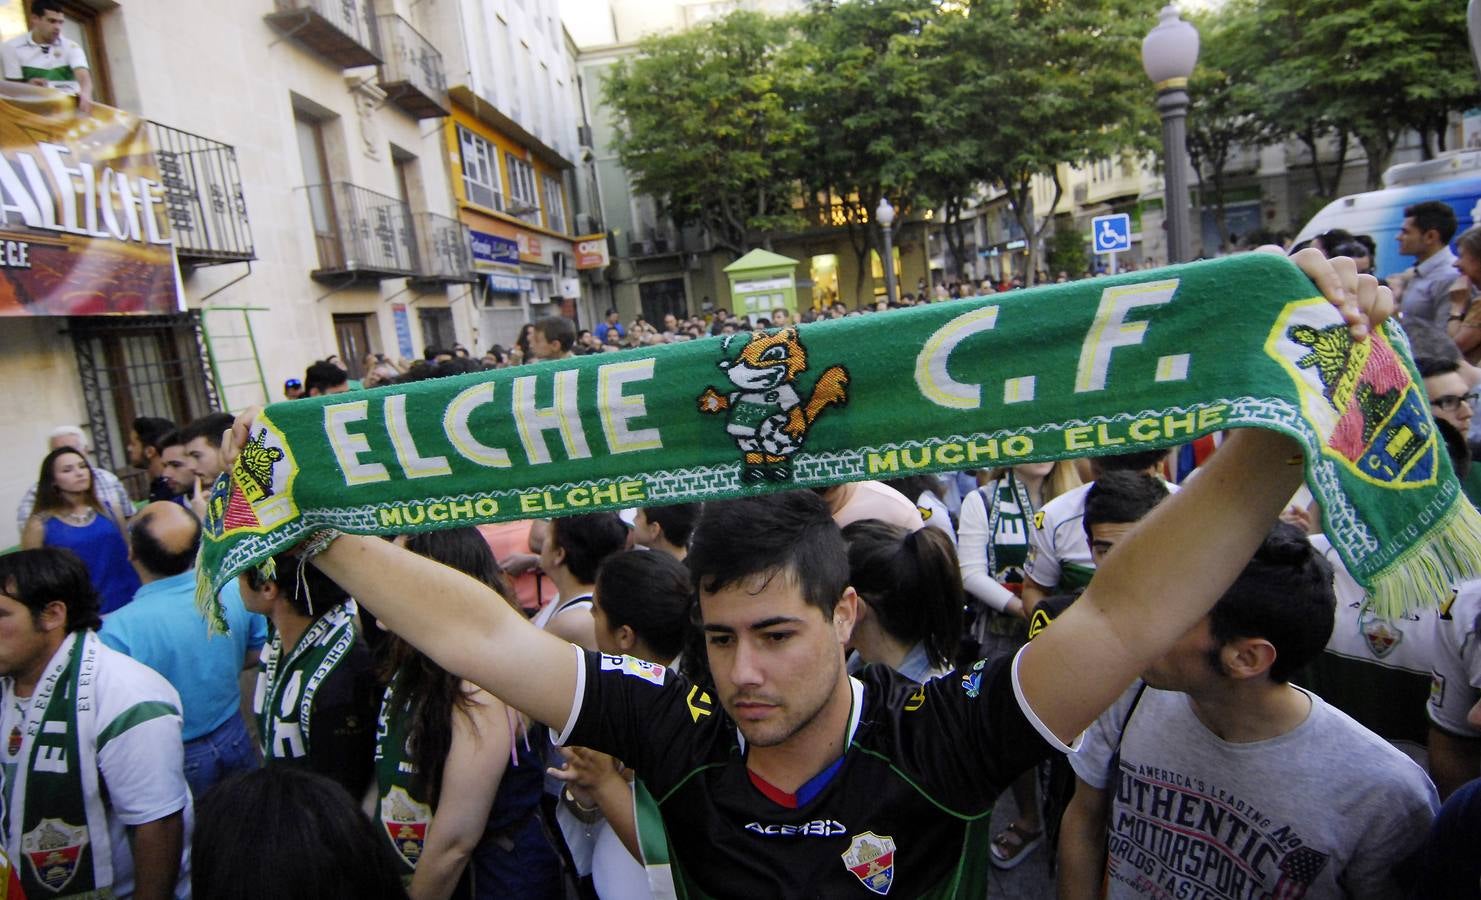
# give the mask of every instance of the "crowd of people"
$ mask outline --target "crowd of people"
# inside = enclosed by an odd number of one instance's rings
[[[1286,438],[1245,429],[1176,449],[838,486],[698,505],[669,505],[378,538],[321,532],[221,592],[228,634],[210,637],[194,597],[205,493],[232,461],[250,421],[216,413],[183,425],[145,417],[131,424],[128,462],[148,475],[148,501],[137,507],[116,476],[95,465],[79,429],[57,428],[20,515],[24,550],[0,557],[0,725],[4,734],[4,845],[13,896],[346,898],[983,895],[989,872],[1039,858],[1053,867],[1059,897],[1474,896],[1481,881],[1481,731],[1480,580],[1408,617],[1378,619],[1326,540]],[[1470,485],[1472,371],[1444,328],[1405,317],[1426,391],[1461,481]],[[1388,315],[1389,293],[1348,263],[1297,257],[1333,301],[1352,296],[1376,319]],[[521,359],[564,359],[581,339],[570,321],[551,317],[521,335]],[[388,382],[463,373],[482,365],[453,349],[405,369],[374,360]],[[353,389],[334,358],[310,366],[301,386],[309,396]],[[993,808],[1011,790],[1018,816],[993,823]]]

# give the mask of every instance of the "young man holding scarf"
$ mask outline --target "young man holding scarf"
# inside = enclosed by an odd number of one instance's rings
[[[182,718],[177,693],[161,675],[102,644],[94,631],[99,624],[97,597],[81,561],[65,550],[41,548],[0,557],[0,731],[4,736],[0,760],[4,783],[4,845],[28,897],[115,896],[154,900],[187,895],[191,798],[183,772]]]
[[[799,492],[708,507],[695,535],[690,558],[714,686],[691,685],[666,668],[625,657],[588,653],[535,628],[478,582],[371,537],[316,533],[300,551],[398,634],[439,663],[557,730],[561,741],[600,749],[630,764],[652,791],[668,834],[667,843],[643,843],[645,862],[666,861],[691,896],[871,896],[983,896],[989,816],[997,795],[1026,767],[1077,738],[1139,675],[1197,624],[1239,574],[1303,478],[1296,443],[1263,430],[1237,430],[1195,483],[1158,509],[1119,546],[1083,599],[1013,659],[979,664],[961,677],[909,686],[882,672],[855,679],[847,676],[843,652],[857,617],[858,596],[848,583],[841,536],[817,497]],[[1366,311],[1378,322],[1392,310],[1389,293],[1343,260],[1328,262],[1299,256],[1327,298],[1340,305],[1356,339],[1367,338]],[[251,423],[245,415],[234,428],[231,445],[243,446]]]

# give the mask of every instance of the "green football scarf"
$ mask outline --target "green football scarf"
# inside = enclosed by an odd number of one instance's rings
[[[417,769],[411,761],[407,743],[414,710],[410,697],[397,695],[401,674],[399,670],[386,687],[379,717],[375,755],[375,768],[378,788],[377,821],[382,827],[381,832],[394,849],[403,881],[408,885],[424,848],[433,811],[418,789]]]
[[[1007,469],[1000,478],[977,489],[987,513],[987,539],[986,544],[987,574],[1001,583],[1006,583],[1010,578],[1021,585],[1028,547],[1028,525],[1036,510],[1026,486],[1018,479],[1012,469]],[[1012,543],[1001,543],[998,539],[999,529],[1008,524],[1008,531],[1022,538]]]
[[[110,837],[98,778],[95,682],[101,643],[95,632],[87,631],[70,634],[50,662],[37,687],[25,722],[20,757],[26,764],[17,766],[6,807],[9,811],[7,845],[17,857],[22,884],[27,897],[111,897],[113,877]],[[3,700],[9,703],[11,687],[7,682]]]
[[[1285,433],[1304,445],[1307,482],[1322,504],[1325,531],[1384,615],[1435,598],[1454,578],[1481,572],[1481,519],[1460,492],[1397,328],[1353,344],[1339,316],[1291,262],[1267,254],[1244,256],[770,331],[632,350],[272,405],[265,410],[240,458],[212,489],[202,551],[203,604],[233,576],[323,529],[382,534],[729,497],[862,480],[1170,447],[1225,428],[1262,427]]]
[[[291,651],[284,649],[279,633],[274,635],[259,665],[259,691],[255,706],[265,757],[270,761],[277,759],[292,760],[308,756],[311,748],[311,715],[317,690],[349,654],[359,636],[354,600],[346,600],[320,616],[305,631]]]

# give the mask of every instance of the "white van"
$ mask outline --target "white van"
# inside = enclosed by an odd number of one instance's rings
[[[1458,220],[1456,236],[1481,220],[1481,152],[1471,150],[1442,155],[1437,159],[1392,167],[1385,172],[1385,189],[1343,197],[1327,205],[1310,220],[1297,235],[1296,244],[1310,240],[1331,229],[1343,229],[1351,233],[1369,235],[1376,244],[1375,274],[1385,278],[1413,266],[1414,258],[1399,255],[1396,238],[1404,220],[1403,209],[1427,200],[1439,200],[1451,206]]]

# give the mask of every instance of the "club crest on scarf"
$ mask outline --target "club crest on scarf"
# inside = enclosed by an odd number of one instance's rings
[[[52,891],[59,892],[73,879],[80,865],[82,853],[89,839],[86,827],[70,825],[59,819],[43,818],[36,827],[22,836],[22,852],[32,867],[37,880]]]
[[[808,372],[807,351],[794,327],[777,330],[758,330],[747,335],[732,336],[723,343],[728,355],[733,339],[740,337],[746,341],[736,356],[716,363],[729,379],[731,388],[722,392],[710,386],[696,399],[700,413],[714,415],[726,412],[726,431],[742,453],[741,482],[747,484],[765,481],[786,482],[793,478],[792,458],[805,444],[806,437],[816,419],[827,407],[847,404],[848,371],[841,365],[830,366],[819,375],[806,397],[802,392],[802,376]]]
[[[206,526],[211,537],[218,538],[240,532],[262,533],[298,515],[298,510],[291,498],[291,484],[297,469],[290,451],[279,433],[265,418],[260,419],[261,426],[247,441],[232,468],[214,484],[208,502]]]
[[[866,888],[879,895],[886,895],[892,886],[894,871],[893,867],[896,845],[891,836],[880,836],[869,831],[852,837],[849,848],[842,856],[844,863]]]
[[[1290,373],[1300,390],[1303,416],[1325,440],[1324,453],[1367,482],[1393,487],[1418,487],[1434,484],[1438,468],[1439,441],[1426,398],[1381,330],[1364,342],[1352,342],[1345,324],[1334,324],[1315,315],[1330,309],[1323,300],[1292,302],[1278,320],[1265,349]]]
[[[392,788],[381,801],[379,818],[396,852],[408,865],[415,868],[424,849],[431,811],[428,805],[416,802],[403,787],[397,786]]]

